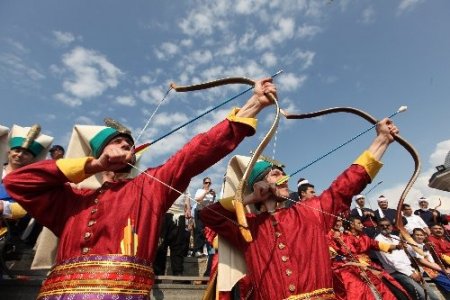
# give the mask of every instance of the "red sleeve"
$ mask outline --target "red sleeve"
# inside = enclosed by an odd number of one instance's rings
[[[380,251],[379,244],[379,242],[373,239],[372,239],[366,235],[361,235],[359,239],[354,243],[354,247],[357,252],[355,253],[360,254],[365,253],[370,250]]]
[[[330,187],[323,192],[320,196],[309,199],[304,204],[318,209],[310,209],[311,211],[319,221],[324,224],[324,231],[327,232],[331,229],[335,221],[335,217],[341,213],[349,210],[353,196],[361,192],[371,180],[370,176],[362,166],[355,164],[353,164],[334,180]],[[293,207],[299,210],[303,209],[301,205],[294,205]]]
[[[440,255],[444,254],[449,255],[450,251],[450,243],[436,238],[432,236],[429,236],[428,239],[432,244],[437,254]]]
[[[150,169],[154,177],[179,191],[183,191],[187,188],[191,178],[201,173],[216,163],[221,159],[233,151],[244,138],[246,136],[252,135],[254,132],[253,128],[244,124],[230,121],[226,119],[215,126],[207,132],[197,135],[180,150],[175,154],[164,164],[154,169]],[[162,212],[167,211],[180,194],[168,188],[166,190],[166,196],[160,204],[160,209]],[[144,181],[153,181],[153,178],[146,177]],[[139,176],[147,176],[145,173]]]
[[[84,190],[74,191],[68,183],[66,176],[58,169],[54,160],[45,160],[21,168],[9,174],[4,179],[5,186],[12,197],[28,212],[40,223],[53,231],[56,235],[60,234],[67,219],[70,215],[76,212],[76,207],[82,208],[82,203],[78,203],[78,195],[88,192]]]
[[[237,225],[236,217],[234,212],[231,212],[226,209],[219,203],[215,203],[206,207],[200,211],[200,218],[205,226],[209,227],[217,233],[220,237],[225,239],[233,245],[239,249],[242,249],[241,245],[246,244],[242,237],[240,233],[239,228]],[[249,218],[247,221],[250,222]]]

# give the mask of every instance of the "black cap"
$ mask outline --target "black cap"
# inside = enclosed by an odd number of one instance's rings
[[[65,152],[64,148],[60,145],[53,145],[50,149],[49,151],[50,153],[55,151],[58,150],[62,151],[64,154]]]

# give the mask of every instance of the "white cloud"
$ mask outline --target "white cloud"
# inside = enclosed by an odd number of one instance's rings
[[[446,140],[437,144],[435,150],[431,155],[429,160],[431,165],[434,166],[443,165],[446,157],[450,149],[450,140]]]
[[[64,74],[65,70],[65,69],[60,67],[60,66],[53,64],[49,67],[50,72],[54,74],[59,76],[60,75]]]
[[[172,154],[176,151],[180,149],[188,140],[188,136],[186,134],[186,129],[181,129],[181,130],[173,134],[166,137],[153,145],[151,145],[149,150],[144,155],[144,158],[149,159],[150,157],[146,158],[145,156],[148,155],[155,157],[167,156]],[[159,135],[150,140],[154,140],[159,137]],[[145,138],[143,141],[147,141]],[[160,159],[157,160],[160,161]]]
[[[81,100],[77,98],[71,97],[63,93],[59,93],[54,95],[54,98],[62,103],[67,105],[71,107],[75,107],[83,105]]]
[[[375,9],[372,7],[374,6],[370,6],[366,8],[365,8],[362,13],[362,23],[367,24],[373,23],[375,20]]]
[[[163,112],[161,112],[154,117],[152,124],[153,127],[169,127],[175,125],[179,125],[189,120],[189,119],[186,114],[177,112],[173,113]]]
[[[424,2],[424,0],[402,0],[399,5],[397,13],[400,14],[404,13],[404,12],[413,10],[414,9],[420,4]]]
[[[20,57],[14,54],[3,53],[5,54],[0,54],[0,70],[5,74],[9,74],[9,76],[20,77],[20,80],[26,80],[36,81],[41,80],[46,78],[46,76],[35,68],[31,67]]]
[[[185,47],[192,47],[193,43],[193,40],[191,39],[184,39],[180,41],[180,45],[184,46]]]
[[[29,53],[29,49],[28,49],[21,43],[17,41],[10,38],[5,39],[5,41],[13,47],[14,54],[15,53],[24,54]]]
[[[418,209],[418,205],[417,200],[423,196],[429,199],[430,208],[436,206],[438,203],[439,197],[442,201],[442,205],[439,209],[441,212],[450,213],[450,197],[449,193],[428,187],[428,182],[435,170],[434,166],[439,165],[443,163],[447,154],[450,149],[450,140],[445,140],[437,144],[434,152],[430,155],[429,160],[431,163],[432,167],[426,170],[422,171],[406,198],[405,203],[411,204],[414,209]],[[390,203],[390,207],[395,207],[405,186],[404,184],[401,184],[388,189],[382,190],[380,193],[391,199]]]
[[[165,94],[165,90],[164,92],[160,87],[149,87],[148,89],[142,90],[139,94],[139,98],[143,101],[150,104],[158,104],[163,98]]]
[[[230,4],[226,1],[221,1],[219,2],[213,2],[215,3],[206,2],[190,12],[187,17],[178,24],[184,33],[190,36],[205,35],[211,35],[215,29],[222,29],[226,27],[227,21],[224,17],[227,11]]]
[[[272,67],[276,65],[277,63],[277,59],[276,55],[272,52],[267,52],[263,54],[261,58],[262,63],[267,67]]]
[[[315,55],[315,53],[311,51],[304,51],[296,50],[292,55],[293,58],[300,60],[302,64],[301,69],[305,70],[311,66],[312,66]]]
[[[155,52],[156,55],[158,59],[164,60],[168,59],[172,57],[179,52],[179,48],[176,44],[168,42],[164,42],[160,47],[160,49],[156,49]]]
[[[266,5],[265,1],[257,0],[237,0],[235,5],[234,6],[235,11],[239,14],[248,15],[252,14],[261,10],[261,8],[265,3]]]
[[[190,54],[189,57],[191,59],[198,64],[205,64],[211,61],[213,56],[211,52],[212,51],[206,50],[197,50],[199,51],[195,51]]]
[[[295,29],[295,23],[294,19],[290,18],[281,18],[277,23],[275,28],[272,29],[269,33],[261,35],[257,38],[255,42],[255,46],[259,49],[273,48],[277,44],[281,43],[287,39],[291,39],[294,35]]]
[[[152,83],[152,81],[150,77],[146,75],[142,75],[144,76],[141,76],[138,82],[140,84],[148,84]]]
[[[120,69],[115,66],[103,55],[93,50],[86,49],[81,47],[77,47],[70,52],[65,54],[62,59],[64,67],[73,75],[63,81],[63,87],[64,91],[80,99],[84,99],[102,95],[108,88],[112,88],[118,85],[120,76],[123,74]]]
[[[230,40],[225,46],[217,50],[216,55],[217,56],[229,56],[234,55],[237,53],[238,49],[237,50],[238,46],[236,40]],[[241,44],[240,46],[242,46]]]
[[[244,49],[250,47],[250,45],[252,45],[255,39],[257,34],[256,30],[251,29],[247,31],[239,38],[239,47],[243,48]]]
[[[318,26],[304,24],[298,28],[297,33],[298,37],[301,38],[311,38],[315,36],[323,30]]]
[[[327,4],[328,6],[327,1],[309,1],[305,13],[306,16],[317,18],[321,17],[323,13],[323,9]]]
[[[80,116],[76,118],[75,123],[75,124],[86,125],[94,125],[95,123],[92,119],[86,116]]]
[[[120,96],[116,98],[116,103],[121,104],[119,105],[129,106],[131,107],[136,105],[136,100],[131,96]]]
[[[280,90],[291,91],[296,90],[302,87],[308,77],[305,75],[297,76],[296,74],[290,73],[285,73],[278,79],[277,79],[279,87]]]
[[[56,45],[61,46],[67,46],[76,40],[76,38],[73,34],[69,32],[63,32],[54,30],[53,33],[55,39],[54,41]]]

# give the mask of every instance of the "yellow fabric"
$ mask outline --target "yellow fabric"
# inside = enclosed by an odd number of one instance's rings
[[[381,251],[385,252],[389,252],[389,251],[391,244],[380,241],[379,240],[378,244]]]
[[[0,238],[6,235],[8,231],[7,227],[1,227],[0,230]]]
[[[10,206],[11,214],[11,218],[14,219],[19,219],[25,216],[27,213],[22,207],[22,206],[17,203],[12,203]]]
[[[332,259],[336,257],[338,254],[336,250],[330,246],[329,248],[329,252],[330,256]]]
[[[234,197],[228,197],[226,198],[220,199],[219,202],[223,207],[229,211],[234,212],[235,212],[234,201]]]
[[[93,174],[86,174],[84,170],[85,164],[89,161],[93,159],[92,157],[85,157],[81,158],[72,158],[60,159],[55,162],[60,171],[68,178],[70,182],[75,183],[79,183],[85,179],[91,176]]]
[[[444,260],[447,265],[450,265],[450,256],[446,255],[447,254],[442,254],[442,256],[441,256],[443,260]]]
[[[373,180],[383,165],[383,164],[374,158],[370,152],[366,150],[355,160],[354,164],[357,164],[365,168],[366,171],[371,178]]]
[[[237,117],[236,115],[238,111],[239,113],[239,108],[234,108],[229,114],[227,117],[228,120],[234,122],[245,124],[252,127],[254,131],[256,131],[257,123],[257,119],[253,118],[241,117]]]
[[[217,250],[218,248],[218,237],[217,234],[213,240],[212,244],[213,248]]]

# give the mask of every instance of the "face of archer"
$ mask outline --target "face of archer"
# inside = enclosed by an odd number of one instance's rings
[[[270,184],[275,184],[280,180],[286,175],[285,172],[280,169],[276,168],[274,168],[266,175],[265,180]],[[289,197],[288,181],[287,180],[281,184],[277,185],[274,186],[276,186],[277,194],[280,196],[287,198]],[[280,201],[284,201],[286,199],[280,199]]]
[[[120,135],[111,140],[104,148],[102,152],[102,153],[107,149],[119,149],[126,152],[132,152],[134,143],[133,142],[129,137]],[[128,165],[126,165],[121,169],[114,172],[117,173],[128,173],[131,171],[132,167]],[[129,163],[133,165],[136,163],[136,157],[134,154],[133,157]]]
[[[35,157],[34,157],[32,153],[25,149],[20,147],[16,147],[18,148],[11,149],[8,153],[8,165],[9,163],[11,169],[14,170],[27,165],[33,162]]]

